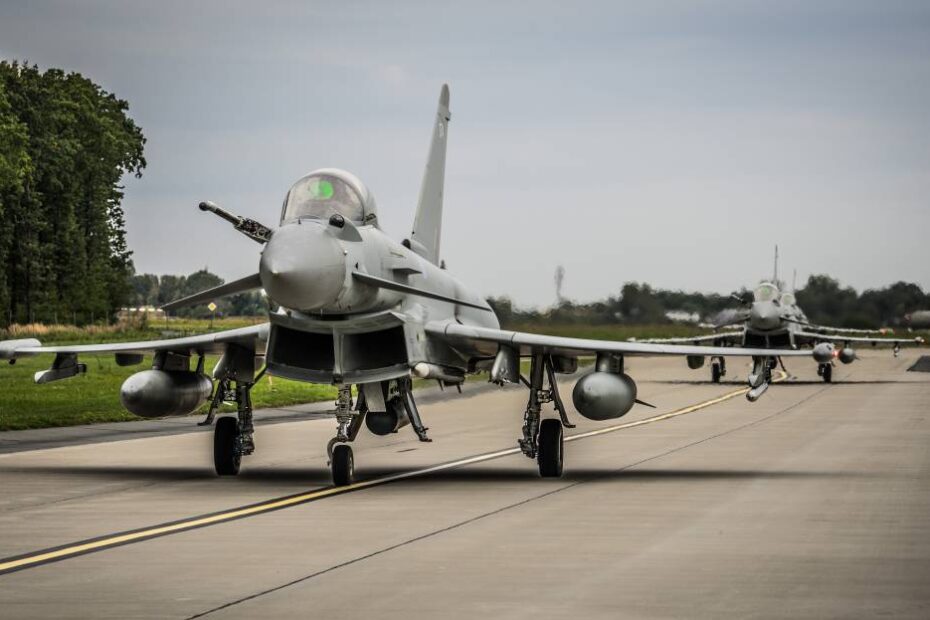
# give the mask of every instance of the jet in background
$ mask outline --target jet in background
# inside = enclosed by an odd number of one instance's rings
[[[918,310],[905,315],[902,322],[909,329],[925,329],[930,327],[930,310]]]
[[[215,213],[262,247],[257,273],[167,305],[167,309],[208,302],[222,296],[261,288],[277,307],[265,324],[190,337],[154,341],[46,347],[33,338],[0,342],[0,357],[13,363],[22,356],[55,353],[52,367],[35,375],[37,384],[61,380],[87,371],[80,354],[114,354],[118,365],[139,365],[147,354],[153,354],[153,367],[130,376],[121,387],[120,398],[127,410],[142,417],[185,416],[207,402],[211,403],[204,424],[212,424],[222,402],[235,403],[237,414],[215,419],[213,454],[218,475],[237,475],[243,458],[255,450],[250,391],[264,373],[305,382],[336,385],[338,395],[335,406],[336,434],[327,446],[334,485],[349,485],[354,479],[353,441],[364,424],[373,434],[386,435],[409,425],[421,441],[430,441],[412,392],[412,379],[419,378],[460,386],[468,375],[487,369],[492,383],[524,383],[530,390],[518,443],[525,456],[536,459],[541,476],[561,476],[563,465],[563,427],[571,426],[557,386],[556,374],[576,372],[579,355],[596,355],[595,367],[577,382],[571,397],[579,414],[594,421],[623,417],[639,401],[635,381],[624,371],[626,355],[745,356],[753,358],[749,395],[752,401],[768,388],[775,353],[767,347],[734,349],[567,338],[502,330],[488,302],[451,276],[439,256],[450,92],[442,87],[412,233],[400,243],[391,239],[381,230],[374,196],[356,176],[338,169],[315,170],[297,181],[286,195],[276,230],[204,202],[200,209]],[[222,356],[208,376],[204,363],[207,353]],[[528,378],[521,376],[520,357],[530,358]],[[542,404],[552,402],[555,416],[542,417]],[[777,354],[810,357],[810,352],[784,351]]]
[[[711,344],[716,347],[733,347],[734,351],[742,347],[795,351],[803,347],[812,347],[812,356],[818,364],[818,375],[827,383],[832,382],[833,361],[837,359],[844,364],[851,364],[857,357],[853,344],[892,346],[896,357],[902,344],[921,344],[922,338],[877,338],[854,334],[886,333],[882,330],[872,330],[837,328],[812,324],[798,304],[794,292],[780,292],[778,285],[778,251],[776,246],[774,275],[771,281],[763,281],[753,290],[751,299],[737,298],[742,307],[733,313],[727,323],[714,325],[714,329],[727,327],[731,330],[708,335],[662,339],[643,339],[636,342],[663,344]],[[711,355],[711,380],[716,383],[727,373],[724,355]],[[689,356],[688,361],[689,368],[696,369],[704,366],[705,356]]]

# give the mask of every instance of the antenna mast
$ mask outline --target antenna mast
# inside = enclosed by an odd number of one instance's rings
[[[776,243],[775,247],[774,260],[774,264],[773,283],[778,287],[778,247]]]

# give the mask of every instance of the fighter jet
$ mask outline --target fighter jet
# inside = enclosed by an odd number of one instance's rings
[[[905,326],[909,329],[925,329],[930,327],[930,310],[919,310],[906,314],[905,314],[902,321]]]
[[[24,356],[50,353],[56,355],[50,369],[36,373],[35,382],[42,384],[74,376],[87,371],[79,356],[87,354],[113,354],[120,365],[142,364],[145,354],[153,354],[152,368],[131,375],[121,387],[120,400],[127,410],[142,417],[185,416],[210,402],[205,424],[215,423],[213,449],[215,471],[222,476],[237,475],[243,458],[255,450],[250,391],[263,374],[337,387],[335,410],[336,431],[327,448],[334,485],[348,485],[355,479],[352,443],[363,425],[379,436],[410,426],[420,441],[431,441],[414,398],[412,379],[422,378],[460,387],[467,375],[486,370],[492,383],[524,383],[529,392],[518,443],[524,455],[536,460],[541,477],[561,476],[563,468],[563,427],[571,427],[555,375],[577,371],[579,356],[595,356],[594,368],[579,379],[572,392],[573,405],[582,416],[596,421],[622,417],[638,402],[636,382],[625,372],[624,357],[642,355],[721,356],[725,354],[753,357],[750,392],[761,393],[769,383],[774,362],[772,350],[748,346],[740,349],[622,342],[557,337],[503,330],[489,303],[450,275],[441,259],[440,244],[446,151],[450,115],[448,86],[442,87],[412,233],[399,243],[382,232],[374,196],[355,175],[331,168],[312,171],[293,184],[284,199],[278,228],[273,229],[204,201],[199,207],[228,221],[234,228],[262,246],[255,274],[167,305],[168,309],[207,302],[226,295],[262,288],[276,308],[261,325],[189,337],[153,341],[46,347],[33,338],[0,342],[0,358],[13,362]],[[236,404],[237,415],[214,418],[224,401]],[[209,376],[205,366],[206,354],[221,355]],[[521,376],[520,358],[530,358],[528,377]],[[552,403],[555,415],[542,416],[542,405]],[[786,351],[778,355],[810,356],[810,352]]]
[[[801,309],[793,292],[780,292],[778,285],[778,250],[776,245],[774,274],[771,281],[763,281],[753,290],[751,300],[736,296],[742,307],[734,312],[726,324],[716,324],[715,328],[730,328],[730,330],[707,335],[664,339],[644,339],[637,342],[660,344],[691,344],[710,343],[717,347],[742,347],[774,349],[781,351],[793,351],[803,347],[812,347],[812,356],[818,364],[818,375],[827,383],[832,382],[832,370],[836,359],[847,365],[858,359],[853,344],[888,345],[893,347],[894,355],[898,356],[901,344],[921,344],[922,338],[873,338],[851,334],[886,333],[882,330],[846,329],[812,324]],[[726,373],[725,356],[715,355],[711,356],[711,381],[717,384]],[[704,365],[704,356],[688,357],[689,368],[697,369]]]

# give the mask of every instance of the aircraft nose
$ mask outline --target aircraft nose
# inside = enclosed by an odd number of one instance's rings
[[[286,225],[276,230],[266,245],[260,260],[260,276],[263,288],[270,299],[287,308],[305,311],[319,310],[335,302],[345,283],[346,273],[345,254],[339,242],[318,223],[305,221]]]
[[[752,306],[750,314],[750,321],[753,327],[764,330],[773,329],[779,326],[780,322],[780,318],[778,310],[772,302],[754,302]]]

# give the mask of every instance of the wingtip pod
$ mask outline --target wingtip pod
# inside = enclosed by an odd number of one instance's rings
[[[0,360],[14,360],[27,354],[17,352],[20,349],[36,347],[41,347],[41,342],[34,338],[27,338],[25,339],[17,339],[0,341]]]

